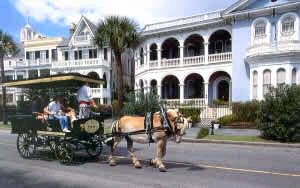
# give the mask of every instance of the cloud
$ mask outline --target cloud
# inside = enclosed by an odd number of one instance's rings
[[[98,20],[108,15],[114,15],[114,14],[126,16],[133,18],[142,25],[155,22],[201,13],[202,11],[214,10],[229,2],[232,2],[236,0],[224,0],[223,3],[215,3],[215,1],[207,0],[163,0],[11,0],[19,12],[25,17],[29,16],[30,18],[40,22],[50,21],[56,24],[65,25],[69,25],[73,22],[77,22],[81,15],[85,15],[92,21],[96,23]]]
[[[83,0],[18,0],[14,0],[13,2],[17,10],[25,17],[29,17],[39,22],[50,21],[56,24],[69,25],[73,22],[77,22],[82,14],[86,16],[93,21],[96,22],[100,19],[108,15],[116,14],[131,17],[137,20],[140,24],[144,24],[162,19],[166,19],[166,15],[160,13],[156,11],[162,6],[166,5],[167,0]]]

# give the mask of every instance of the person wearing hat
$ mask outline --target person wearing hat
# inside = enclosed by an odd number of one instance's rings
[[[92,105],[94,108],[96,105],[95,101],[93,100],[92,95],[91,89],[88,83],[87,82],[81,87],[80,88],[77,93],[77,98],[79,105],[79,119],[82,119],[89,118],[91,113],[91,109]]]

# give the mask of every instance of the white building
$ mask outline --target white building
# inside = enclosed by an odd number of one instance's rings
[[[29,24],[22,28],[20,33],[22,37],[20,37],[22,44],[21,48],[22,53],[20,53],[16,56],[5,60],[5,73],[8,80],[27,79],[62,73],[77,73],[103,79],[106,83],[96,88],[92,88],[93,97],[102,104],[111,104],[112,91],[115,80],[112,76],[113,55],[109,46],[100,49],[95,46],[93,40],[96,30],[96,26],[85,17],[83,15],[78,23],[70,29],[70,39],[65,39],[62,37],[44,37],[36,32]],[[128,52],[122,57],[124,62],[124,81],[127,86],[131,87],[134,68],[131,66],[134,65],[133,60]],[[21,90],[9,89],[8,92],[8,103],[15,103],[22,94]]]
[[[231,101],[245,101],[254,99],[261,100],[269,90],[270,86],[276,87],[283,84],[300,84],[300,22],[300,2],[296,0],[240,0],[226,9],[184,18],[146,25],[141,34],[145,39],[135,54],[136,69],[135,76],[135,88],[144,92],[155,90],[162,99],[167,100],[169,104],[184,104],[192,102],[201,105],[211,105],[214,100]]]

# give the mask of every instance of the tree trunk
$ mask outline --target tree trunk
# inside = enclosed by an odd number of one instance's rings
[[[115,53],[116,59],[117,76],[118,88],[117,87],[118,93],[118,99],[119,113],[119,115],[123,107],[124,99],[124,91],[123,74],[123,69],[121,59],[121,54]]]
[[[5,83],[6,78],[5,80],[4,62],[4,58],[3,55],[0,54],[1,74],[2,91],[2,119],[4,124],[7,124],[7,114],[6,97],[6,87],[2,84]]]

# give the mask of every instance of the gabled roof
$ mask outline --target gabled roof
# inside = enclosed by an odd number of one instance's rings
[[[78,34],[78,30],[79,30],[81,24],[84,23],[85,23],[85,24],[88,28],[90,31],[90,32],[94,38],[96,31],[96,25],[94,24],[84,16],[81,16],[81,17],[77,25],[76,24],[76,28],[74,32],[69,41],[69,46],[75,35],[76,36]]]
[[[254,8],[249,8],[249,6],[251,7],[252,4],[257,3],[262,3],[262,0],[240,0],[238,1],[226,9],[223,13],[223,15],[226,15],[231,14],[235,12],[246,12],[247,10],[251,11],[252,10],[262,9],[266,8],[279,6],[284,4],[288,6],[289,5],[299,4],[299,0],[292,0],[280,1],[271,3],[265,0],[264,2],[269,5],[267,6],[265,6]]]

